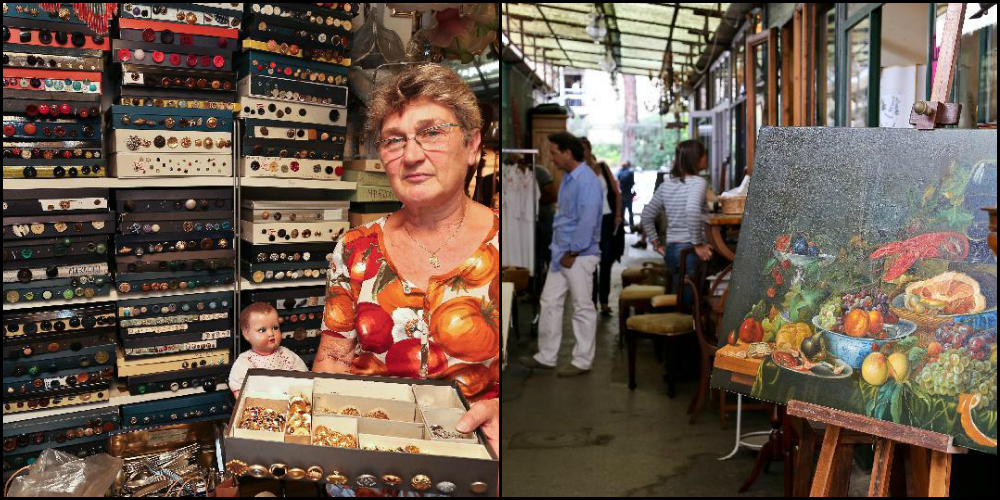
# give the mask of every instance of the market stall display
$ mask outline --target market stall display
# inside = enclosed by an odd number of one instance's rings
[[[258,370],[250,370],[225,436],[226,470],[237,476],[320,482],[324,481],[335,485],[368,488],[385,488],[396,491],[464,496],[496,496],[498,461],[481,433],[465,434],[455,431],[456,424],[470,406],[456,385],[438,381],[410,381],[397,379]]]

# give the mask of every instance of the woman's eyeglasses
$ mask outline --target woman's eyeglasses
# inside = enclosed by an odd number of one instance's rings
[[[421,130],[411,137],[399,136],[387,138],[377,142],[375,144],[380,154],[383,155],[383,161],[392,161],[397,159],[403,155],[407,142],[411,139],[415,141],[417,145],[427,152],[440,152],[446,149],[451,129],[460,125],[452,123],[445,123]]]

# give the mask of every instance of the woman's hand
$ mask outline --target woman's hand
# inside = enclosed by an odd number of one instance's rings
[[[493,399],[474,404],[466,415],[461,419],[457,425],[458,432],[465,433],[469,433],[473,432],[477,429],[481,428],[486,435],[498,459],[500,455],[499,436],[500,420],[500,404],[498,399]]]
[[[662,256],[665,256],[666,251],[665,247],[661,245],[657,245],[655,249],[656,253],[657,253]]]
[[[469,411],[459,422],[456,430],[462,433],[470,433],[474,431],[478,428],[482,429],[496,455],[499,461],[500,455],[499,431],[500,425],[500,404],[498,399],[493,399],[474,404]],[[498,498],[500,488],[499,477],[498,475],[497,482]]]
[[[712,258],[713,252],[709,245],[695,245],[695,251],[699,258],[703,261],[708,261]]]
[[[338,338],[324,334],[321,338],[318,352],[313,367],[313,372],[326,373],[347,374],[351,373],[351,365],[354,355],[355,341],[353,340]]]

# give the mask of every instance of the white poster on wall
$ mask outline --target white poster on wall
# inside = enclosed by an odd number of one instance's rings
[[[880,83],[880,127],[893,128],[907,128],[911,127],[909,120],[910,111],[914,103],[925,98],[926,88],[926,66],[921,65],[913,66],[899,66],[883,68]]]

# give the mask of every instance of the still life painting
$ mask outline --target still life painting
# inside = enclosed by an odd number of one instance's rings
[[[771,128],[760,131],[755,168],[724,315],[712,386],[772,403],[801,401],[952,436],[956,446],[997,454],[997,260],[989,245],[990,217],[982,208],[997,206],[997,131],[948,130]]]

